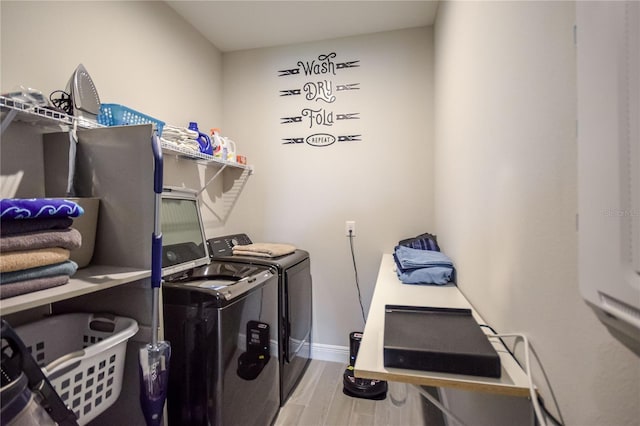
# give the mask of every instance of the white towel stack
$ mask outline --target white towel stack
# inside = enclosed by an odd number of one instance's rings
[[[165,125],[163,129],[161,139],[166,143],[174,146],[180,149],[200,153],[200,145],[197,139],[199,135],[197,132],[184,128],[177,127],[169,125]]]

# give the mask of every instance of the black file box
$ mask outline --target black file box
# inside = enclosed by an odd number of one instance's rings
[[[473,317],[470,309],[464,309],[386,305],[384,337],[384,366],[389,367],[499,378],[501,374],[501,365],[499,356],[478,324]]]

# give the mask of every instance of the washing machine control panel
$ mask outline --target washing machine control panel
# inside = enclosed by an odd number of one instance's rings
[[[195,287],[200,289],[214,291],[220,297],[227,301],[234,299],[244,294],[275,276],[274,272],[270,270],[264,270],[256,274],[238,279],[229,279],[229,277],[212,277],[201,280],[191,281],[182,284],[188,287]]]
[[[207,242],[209,246],[209,253],[212,258],[224,256],[230,256],[233,254],[232,250],[235,245],[245,245],[252,244],[252,242],[246,234],[233,234],[229,235],[210,239]]]

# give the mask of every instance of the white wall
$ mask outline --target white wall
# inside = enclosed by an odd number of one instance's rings
[[[227,225],[229,232],[246,232],[257,242],[289,242],[310,252],[314,290],[314,343],[348,346],[348,332],[363,329],[348,239],[344,234],[345,220],[354,220],[356,224],[355,250],[365,313],[368,308],[382,253],[391,251],[399,239],[431,230],[433,221],[432,190],[433,186],[432,117],[432,31],[429,27],[274,48],[244,51],[223,54],[224,106],[224,127],[221,131],[236,141],[239,149],[256,168]],[[301,99],[281,98],[279,90],[299,88],[306,81],[321,81],[324,77],[278,77],[278,70],[295,67],[298,60],[309,60],[336,51],[336,62],[359,60],[361,67],[339,71],[331,79],[335,84],[360,83],[360,91],[335,92],[338,98],[333,109],[338,112],[359,112],[361,119],[346,124],[338,122],[322,131],[335,134],[350,133],[362,134],[362,142],[338,142],[326,147],[314,147],[307,144],[284,145],[281,138],[315,133],[317,128],[309,130],[305,122],[295,126],[279,124],[281,117],[299,114],[302,107],[308,104]]]
[[[573,43],[574,2],[445,2],[440,5],[435,28],[436,141],[435,154],[435,200],[436,230],[443,245],[458,265],[459,286],[482,316],[500,332],[523,332],[527,334],[554,388],[568,425],[636,425],[640,414],[640,363],[637,357],[610,336],[581,298],[577,278],[577,252],[576,215],[577,210],[576,91],[575,47]],[[549,406],[553,404],[538,368],[534,375]]]

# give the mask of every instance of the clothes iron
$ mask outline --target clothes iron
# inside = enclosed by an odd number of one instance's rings
[[[86,69],[82,64],[79,64],[70,79],[67,85],[67,91],[69,94],[74,117],[78,117],[96,122],[96,118],[100,111],[101,102],[96,88],[94,83]]]

